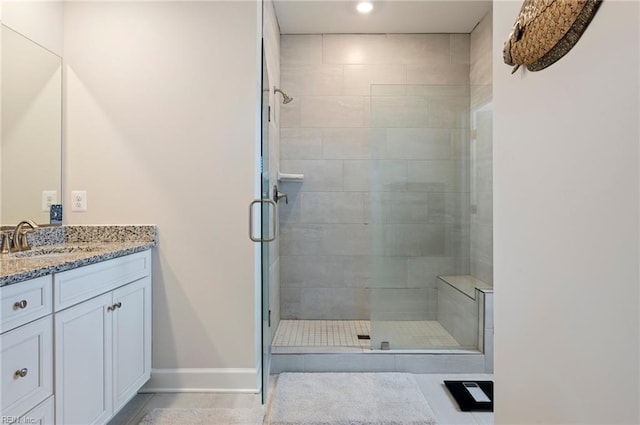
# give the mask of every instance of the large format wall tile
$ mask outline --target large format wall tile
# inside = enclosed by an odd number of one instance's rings
[[[369,161],[359,160],[344,160],[344,191],[382,191],[397,190],[404,191],[407,187],[407,180],[408,176],[407,161],[397,160],[373,160]]]
[[[391,288],[373,288],[371,291],[371,321],[384,320],[397,321],[408,320],[432,320],[436,318],[429,314],[429,310],[425,308],[430,302],[435,302],[436,291],[425,288],[407,288],[403,289]],[[375,325],[372,322],[372,333]]]
[[[387,129],[386,146],[386,158],[391,159],[449,159],[451,152],[451,143],[449,130],[445,128],[391,128]]]
[[[388,60],[393,63],[410,64],[435,63],[450,63],[450,40],[451,36],[448,34],[388,34],[387,38]]]
[[[343,256],[315,256],[282,256],[281,261],[282,265],[281,280],[282,287],[296,287],[300,288],[305,287],[319,287],[326,288],[350,286],[345,283],[343,267],[347,264],[354,262],[351,257]]]
[[[280,127],[281,129],[293,127],[300,127],[301,119],[301,104],[298,98],[298,101],[291,102],[287,104],[282,104],[280,107]],[[289,95],[293,96],[290,92]]]
[[[313,64],[315,65],[290,65],[281,67],[281,81],[286,81],[286,87],[283,86],[283,90],[288,94],[295,93],[296,97],[308,95],[335,96],[343,95],[343,81],[344,71],[342,65]]]
[[[439,279],[437,292],[438,312],[437,319],[442,325],[462,346],[469,347],[477,347],[478,343],[478,304],[475,299],[469,297],[447,283]]]
[[[440,160],[429,160],[425,161],[408,161],[408,189],[416,191],[441,192],[453,192],[468,191],[467,173],[462,168],[460,161]]]
[[[469,97],[442,97],[440,98],[428,98],[428,108],[427,121],[429,127],[456,128],[469,128]]]
[[[405,65],[344,65],[343,95],[358,95],[367,96],[371,95],[371,85],[378,84],[387,84],[402,85],[406,84],[406,77],[407,71]]]
[[[469,65],[445,63],[431,63],[429,64],[407,65],[407,84],[443,85],[469,85]]]
[[[324,255],[346,255],[350,256],[357,255],[370,255],[372,248],[371,244],[372,236],[372,226],[360,223],[358,224],[344,224],[324,225],[323,228],[321,246],[320,252]]]
[[[364,207],[365,221],[371,223],[428,223],[430,207],[429,198],[430,194],[422,192],[370,192],[365,194],[364,203]]]
[[[384,226],[383,230],[384,234],[384,239],[383,254],[389,256],[422,257],[429,256],[442,256],[446,254],[446,240],[447,238],[445,226],[440,224],[389,224]]]
[[[302,289],[297,287],[290,288],[288,287],[282,287],[280,290],[280,298],[281,296],[280,304],[281,308],[280,315],[280,319],[294,319],[300,317],[302,310]]]
[[[335,160],[281,160],[280,165],[280,171],[286,173],[300,173],[304,174],[304,181],[300,185],[300,191],[342,191],[343,187],[343,161]]]
[[[360,159],[383,158],[385,154],[386,133],[385,129],[356,128],[324,128],[322,131],[322,157],[325,159]]]
[[[282,35],[280,41],[281,66],[293,65],[322,64],[322,46],[323,44],[322,35]],[[281,77],[281,82],[286,83]]]
[[[428,119],[427,113],[428,109],[428,103],[427,99],[421,96],[374,96],[371,100],[371,127],[398,127],[402,128],[407,127],[427,127]]]
[[[363,97],[357,96],[311,96],[301,98],[299,101],[301,105],[301,114],[300,125],[303,127],[363,127],[365,119],[365,105]]]
[[[323,62],[329,64],[386,64],[390,63],[388,54],[389,50],[386,35],[342,35],[326,34],[322,36],[323,38]]]
[[[469,34],[451,34],[451,63],[457,64],[461,64],[470,65],[470,44],[471,42]]]
[[[280,131],[280,158],[284,160],[313,159],[322,159],[322,131],[319,129],[295,128],[282,128]]]
[[[285,214],[284,223],[309,223],[314,224],[337,223],[363,223],[364,215],[364,194],[359,192],[300,192],[291,197],[289,204],[281,205],[281,214]]]
[[[279,234],[280,240],[280,256],[295,255],[321,255],[322,225],[296,224],[289,224],[286,226],[281,226]],[[284,269],[280,273],[287,273]]]
[[[370,296],[369,289],[359,288],[307,288],[302,290],[301,303],[302,309],[306,315],[317,319],[346,320],[356,320],[362,317],[369,317],[370,313],[369,304],[369,300]]]
[[[492,14],[488,13],[475,28],[470,37],[470,61],[471,65],[470,76],[470,83],[473,85],[489,85],[492,81]]]
[[[443,256],[439,257],[408,257],[407,286],[411,288],[429,288],[433,289],[437,288],[438,275],[450,275],[455,273],[455,259],[450,256]]]

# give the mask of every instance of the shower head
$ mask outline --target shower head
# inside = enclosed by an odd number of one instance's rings
[[[282,94],[283,98],[283,104],[287,104],[291,102],[293,99],[293,98],[289,96],[284,92],[281,89],[274,87],[274,92],[278,92]]]

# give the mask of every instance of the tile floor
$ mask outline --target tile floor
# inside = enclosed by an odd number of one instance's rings
[[[280,349],[294,347],[333,347],[367,349],[371,349],[371,341],[367,339],[358,339],[358,335],[371,335],[372,326],[379,340],[386,340],[390,341],[392,348],[409,348],[413,349],[430,348],[460,348],[459,343],[436,321],[376,321],[372,325],[370,321],[358,320],[281,320],[276,331],[272,345],[276,353]]]
[[[295,347],[326,346],[370,348],[370,340],[359,340],[357,335],[370,335],[370,322],[357,320],[281,320],[276,331],[272,344],[273,347]]]
[[[156,408],[250,408],[254,407],[258,408],[261,404],[261,398],[259,394],[215,393],[150,393],[146,394],[137,394],[107,425],[137,425],[147,413]]]
[[[256,394],[197,393],[160,393],[156,394],[137,394],[107,425],[137,425],[146,413],[156,408],[231,407],[248,408],[260,406],[260,396]],[[460,411],[455,401],[450,395],[443,384],[443,380],[492,380],[494,375],[484,374],[413,374],[420,388],[432,409],[439,425],[493,425],[493,413],[487,412],[464,412]],[[277,381],[277,376],[273,375],[270,381],[270,392],[272,395]]]

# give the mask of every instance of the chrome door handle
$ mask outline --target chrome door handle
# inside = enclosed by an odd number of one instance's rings
[[[273,200],[269,199],[255,199],[250,203],[249,210],[249,236],[252,241],[257,242],[270,242],[274,241],[277,235],[277,205]],[[265,202],[273,206],[272,222],[273,228],[273,235],[270,237],[265,238],[265,237],[256,238],[253,234],[253,227],[254,219],[253,206],[258,203],[261,204],[265,203]]]
[[[270,204],[273,208],[272,221],[273,233],[272,237],[268,238],[263,238],[264,243],[265,242],[271,242],[275,240],[277,236],[278,230],[277,225],[278,221],[277,214],[277,206],[276,202],[270,199],[265,199],[264,202],[266,202]]]

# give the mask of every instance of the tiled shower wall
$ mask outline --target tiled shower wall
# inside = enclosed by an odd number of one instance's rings
[[[305,174],[304,183],[281,183],[280,188],[289,195],[289,205],[280,204],[281,318],[286,319],[333,319],[366,320],[371,317],[404,320],[433,320],[436,316],[436,280],[438,274],[468,274],[469,202],[467,169],[470,37],[463,34],[429,34],[425,35],[282,35],[281,40],[281,86],[295,101],[281,107],[280,172]],[[462,107],[467,111],[463,118],[458,113]]]

